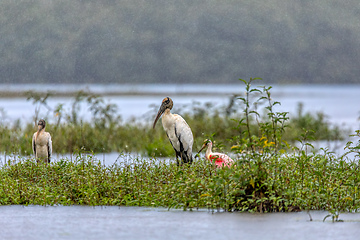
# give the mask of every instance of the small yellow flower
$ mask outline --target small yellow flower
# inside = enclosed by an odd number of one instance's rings
[[[268,142],[268,140],[265,140],[264,143],[264,148],[269,147],[275,145],[275,143],[273,142]]]
[[[264,136],[259,140],[261,141],[266,140],[267,142],[267,138]]]
[[[255,181],[256,180],[252,179],[251,178],[250,183],[254,189],[255,186]]]
[[[235,150],[240,149],[240,146],[238,145],[233,145],[231,148],[231,150]]]
[[[348,196],[343,199],[345,200],[351,201],[354,200],[350,197]]]

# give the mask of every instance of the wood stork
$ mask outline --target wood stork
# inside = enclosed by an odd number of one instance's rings
[[[45,162],[50,163],[51,158],[52,154],[52,144],[51,135],[47,132],[45,132],[45,128],[46,124],[45,120],[41,119],[38,123],[38,131],[33,134],[32,145],[34,155],[38,162],[41,161]]]
[[[202,147],[198,153],[198,154],[206,147],[207,147],[205,155],[206,159],[207,159],[212,162],[215,161],[215,165],[218,167],[222,167],[225,166],[230,167],[233,163],[234,162],[230,157],[223,153],[214,152],[213,154],[212,149],[212,144],[211,140],[207,139],[206,139]]]
[[[153,127],[154,128],[159,118],[163,113],[162,120],[162,124],[170,142],[175,150],[177,163],[179,166],[179,158],[181,159],[181,163],[187,163],[192,164],[192,156],[193,136],[192,132],[189,126],[186,122],[179,114],[173,114],[169,111],[173,108],[173,102],[171,98],[167,97],[163,99],[163,100],[154,122]]]

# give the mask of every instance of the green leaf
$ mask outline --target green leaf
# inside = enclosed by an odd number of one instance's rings
[[[247,81],[243,79],[237,79],[245,83],[246,85],[247,83]]]
[[[250,92],[257,92],[262,93],[261,90],[257,89],[251,89]]]

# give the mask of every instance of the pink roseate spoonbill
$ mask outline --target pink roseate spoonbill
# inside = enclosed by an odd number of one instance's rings
[[[179,157],[181,160],[181,164],[186,163],[192,164],[192,156],[193,136],[192,132],[189,126],[186,122],[179,114],[173,114],[169,111],[173,108],[173,102],[171,98],[167,97],[163,99],[163,100],[154,122],[153,127],[154,129],[157,122],[162,114],[162,124],[164,129],[171,144],[175,151],[176,155],[177,164],[179,165]]]
[[[50,133],[46,132],[45,133],[45,128],[46,124],[45,120],[41,119],[38,123],[38,130],[33,135],[32,144],[33,152],[37,161],[37,162],[42,161],[48,163],[50,163],[51,158],[52,154],[52,142]]]
[[[205,155],[206,159],[207,159],[212,162],[215,161],[215,165],[218,167],[222,167],[225,166],[230,167],[234,162],[230,157],[223,153],[214,152],[213,154],[212,149],[212,144],[211,140],[207,139],[206,139],[202,147],[198,153],[198,154],[206,147],[207,147]]]

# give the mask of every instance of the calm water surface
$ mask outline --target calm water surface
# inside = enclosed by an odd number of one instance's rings
[[[221,107],[228,105],[230,97],[236,94],[243,94],[244,88],[243,84],[223,85],[214,85],[178,84],[158,85],[154,84],[148,85],[4,85],[0,86],[1,91],[15,92],[33,90],[66,92],[84,90],[88,90],[95,93],[104,94],[105,103],[117,104],[119,114],[125,122],[136,120],[150,124],[152,123],[164,96],[171,96],[175,102],[173,112],[197,102],[201,104],[208,103]],[[315,114],[320,111],[325,114],[329,123],[353,131],[360,128],[360,85],[278,85],[271,88],[272,99],[282,104],[275,106],[274,111],[281,112],[289,112],[291,116],[296,115],[299,103],[303,103],[303,111]],[[32,122],[35,110],[33,103],[25,98],[0,98],[0,122],[9,122],[20,119],[22,123]],[[58,104],[64,104],[64,111],[70,114],[73,98],[63,97],[50,97],[47,102],[51,109],[55,109]],[[322,142],[316,143],[317,147],[325,147],[339,154],[344,153],[344,148],[346,142]],[[84,119],[91,119],[91,115],[87,104],[83,102],[77,114]],[[55,121],[53,113],[45,108],[41,108],[39,117],[44,118],[51,122]],[[116,153],[106,158],[111,161],[116,161],[117,157]],[[106,94],[121,94],[116,96]],[[0,154],[0,160],[5,160]],[[350,141],[357,141],[355,138]]]
[[[1,228],[0,235],[1,239],[99,239],[209,239],[272,239],[276,240],[289,239],[305,240],[312,239],[357,239],[360,235],[360,214],[341,214],[340,217],[344,222],[321,221],[328,214],[325,212],[310,212],[314,221],[310,221],[309,215],[305,212],[295,213],[254,214],[242,213],[210,212],[206,210],[195,211],[169,210],[158,208],[132,207],[99,207],[77,206],[53,206],[49,207],[37,206],[0,206],[0,220]]]
[[[168,84],[158,85],[154,84],[150,85],[10,85],[2,84],[0,87],[1,91],[14,92],[33,90],[66,92],[84,90],[89,90],[92,92],[102,94],[128,94],[119,96],[105,96],[104,98],[106,103],[115,103],[118,107],[118,113],[122,116],[124,121],[127,121],[134,117],[139,120],[151,122],[156,112],[162,101],[163,97],[168,96],[172,97],[174,101],[174,111],[181,106],[191,104],[195,101],[202,103],[209,102],[219,106],[227,105],[229,102],[229,98],[235,94],[243,94],[244,90],[243,84],[224,85]],[[360,85],[281,85],[272,87],[271,91],[273,100],[281,102],[281,105],[276,106],[275,111],[284,112],[288,112],[296,115],[298,103],[303,103],[305,112],[309,111],[313,113],[320,112],[325,113],[328,117],[329,122],[339,125],[345,125],[355,129],[359,128],[360,104]],[[21,119],[27,122],[31,120],[34,115],[35,108],[32,102],[25,99],[27,98],[0,98],[0,107],[6,115],[2,117],[9,120]],[[52,109],[59,103],[64,104],[64,108],[69,112],[73,98],[57,98],[53,97],[48,99],[47,103]],[[85,119],[91,115],[84,104],[79,113]],[[41,109],[40,113],[40,117],[53,118],[52,114],[45,109]],[[257,85],[262,85],[260,81]]]
[[[334,223],[321,221],[328,214],[324,212],[311,212],[314,221],[309,221],[309,215],[303,212],[296,213],[257,214],[239,213],[209,212],[205,210],[191,212],[187,211],[161,209],[156,208],[116,207],[54,206],[49,207],[35,206],[0,206],[0,239],[210,239],[358,239],[360,235],[360,214],[341,214],[340,218],[345,222]],[[65,92],[84,89],[88,89],[96,93],[131,92],[136,95],[116,96],[108,96],[104,98],[107,103],[115,103],[118,107],[119,113],[125,121],[135,118],[151,122],[163,97],[168,96],[173,98],[175,106],[187,105],[197,101],[202,103],[209,102],[219,106],[228,104],[229,98],[233,95],[244,91],[243,85],[237,85],[86,85],[82,86],[24,85],[4,85],[0,88],[7,91],[46,90],[57,90]],[[276,107],[275,111],[284,111],[296,114],[298,102],[303,102],[305,111],[315,112],[320,111],[329,116],[329,121],[334,124],[347,126],[355,129],[359,129],[360,101],[360,85],[342,86],[329,85],[325,86],[318,86],[274,86],[272,90],[273,100],[281,102],[281,106]],[[12,121],[18,119],[26,122],[31,121],[34,114],[34,105],[24,98],[0,98],[0,107],[3,111],[1,121]],[[105,166],[119,161],[130,161],[137,157],[132,155],[120,155],[116,153],[95,155]],[[61,102],[68,111],[73,99],[65,98],[49,98],[48,105],[53,108]],[[89,117],[88,111],[84,106],[79,113],[85,118]],[[51,114],[42,108],[40,115],[51,119]],[[1,163],[5,162],[5,156],[0,156]],[[319,143],[326,147],[328,143]],[[55,160],[61,157],[56,155]]]

